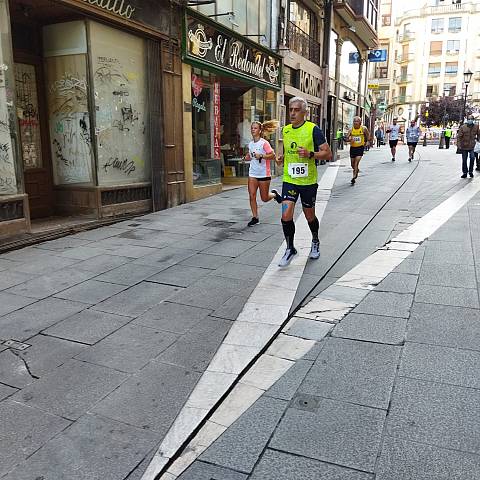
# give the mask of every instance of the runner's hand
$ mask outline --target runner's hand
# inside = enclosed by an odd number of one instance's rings
[[[282,155],[278,155],[277,157],[276,155],[275,161],[277,165],[279,165],[283,164],[284,160],[284,156]]]
[[[303,147],[299,147],[297,150],[298,154],[301,158],[304,158],[309,157],[310,153],[308,150]]]

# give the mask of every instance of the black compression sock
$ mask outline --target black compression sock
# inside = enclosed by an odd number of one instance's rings
[[[318,234],[319,230],[319,222],[317,218],[316,216],[312,222],[308,222],[308,224],[312,234],[312,237],[313,241],[318,242],[319,240]]]
[[[283,230],[287,245],[287,248],[294,249],[294,241],[295,229],[295,225],[293,220],[287,221],[282,220],[282,224]]]

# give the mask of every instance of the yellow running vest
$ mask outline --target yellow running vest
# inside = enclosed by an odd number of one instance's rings
[[[295,128],[290,124],[283,127],[284,165],[283,181],[297,185],[312,185],[317,183],[317,169],[315,159],[311,158],[303,158],[298,155],[297,148],[302,147],[311,152],[314,152],[313,130],[316,124],[306,121],[301,127]]]
[[[363,128],[363,127],[356,129],[352,127],[351,134],[351,141],[350,143],[351,147],[360,147],[365,145],[365,134]]]

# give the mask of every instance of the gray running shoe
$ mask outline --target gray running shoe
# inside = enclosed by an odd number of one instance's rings
[[[315,241],[312,241],[310,255],[309,253],[309,258],[312,259],[318,259],[320,256],[320,243]]]
[[[297,253],[297,250],[293,248],[294,249],[291,249],[287,248],[284,255],[280,261],[278,265],[280,267],[284,267],[288,266]]]

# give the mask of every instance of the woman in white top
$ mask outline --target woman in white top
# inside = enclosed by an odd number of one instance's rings
[[[257,198],[257,190],[260,190],[260,196],[263,202],[267,202],[274,199],[281,204],[281,195],[276,191],[269,192],[271,177],[271,160],[275,157],[275,153],[268,141],[263,138],[263,134],[271,134],[278,128],[278,121],[272,120],[263,123],[255,121],[251,125],[251,132],[253,139],[248,145],[248,152],[244,159],[250,162],[248,184],[249,197],[252,214],[252,218],[248,224],[249,227],[259,223]]]

